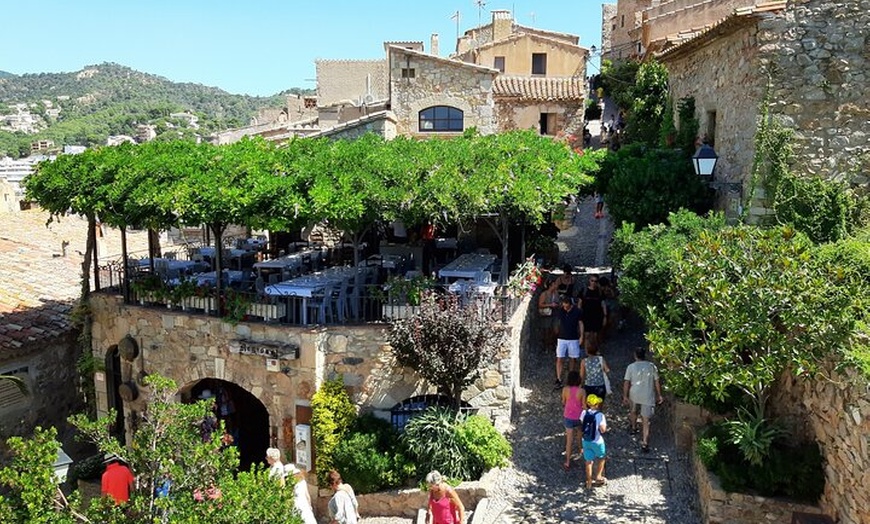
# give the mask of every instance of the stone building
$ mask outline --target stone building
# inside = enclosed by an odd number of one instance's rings
[[[716,170],[716,180],[740,184],[746,190],[752,166],[758,107],[765,95],[769,77],[773,104],[770,111],[796,132],[793,140],[795,168],[797,172],[850,182],[857,187],[867,189],[867,156],[870,151],[870,111],[867,104],[870,88],[866,72],[870,31],[870,0],[860,0],[847,5],[829,0],[791,0],[768,3],[737,10],[708,29],[665,50],[658,56],[669,70],[671,96],[676,100],[686,97],[694,97],[701,133],[709,138],[720,157]],[[764,208],[764,193],[756,193],[750,217],[757,220],[769,212]],[[735,195],[729,194],[728,200],[734,205]]]

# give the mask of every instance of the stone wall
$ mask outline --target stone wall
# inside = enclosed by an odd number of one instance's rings
[[[317,106],[326,106],[350,101],[355,103],[370,91],[375,100],[382,100],[388,98],[388,74],[386,61],[382,59],[375,60],[315,60],[317,83]]]
[[[120,297],[100,293],[92,295],[91,304],[94,312],[93,347],[95,357],[104,361],[108,348],[129,334],[137,341],[141,355],[131,362],[122,362],[122,380],[135,380],[141,372],[156,373],[173,379],[182,390],[205,378],[214,378],[235,383],[251,393],[261,401],[269,414],[271,427],[281,427],[285,420],[294,420],[297,406],[307,406],[312,394],[327,376],[342,375],[355,404],[386,417],[394,404],[416,395],[435,391],[410,369],[398,367],[387,343],[388,324],[370,324],[304,328],[258,323],[240,323],[234,326],[217,318],[165,309],[124,305]],[[499,353],[494,363],[483,371],[480,379],[466,391],[463,398],[502,429],[509,426],[514,388],[519,387],[519,348],[528,341],[527,299],[509,321],[510,341]],[[268,371],[265,357],[233,353],[230,345],[237,340],[290,343],[300,347],[299,359],[281,361],[280,370]],[[109,407],[105,376],[98,379],[98,411],[103,415]],[[142,388],[143,393],[137,401],[125,404],[127,410],[142,410],[147,400],[147,390]],[[286,447],[283,434],[273,435],[280,447]]]
[[[709,472],[700,460],[693,446],[691,454],[693,469],[698,487],[700,508],[705,524],[754,524],[768,522],[786,523],[791,522],[793,512],[816,514],[822,513],[818,507],[765,497],[736,493],[727,492],[722,489],[715,474]]]
[[[0,409],[0,446],[10,435],[30,435],[36,425],[44,427],[57,427],[59,434],[58,439],[65,445],[72,443],[73,431],[67,421],[67,417],[84,409],[77,388],[78,375],[75,366],[78,353],[76,345],[76,333],[66,330],[64,334],[24,346],[19,350],[6,354],[13,354],[13,358],[4,358],[0,364],[0,374],[9,373],[26,368],[26,373],[16,374],[24,379],[30,394],[15,404]]]
[[[557,103],[553,102],[523,101],[517,101],[504,97],[498,97],[496,101],[496,115],[499,131],[507,131],[517,129],[531,129],[538,132],[540,127],[540,119],[541,113],[552,113],[556,115],[553,127],[548,134],[554,135],[562,131],[579,134],[578,130],[582,130],[584,111],[583,101]]]
[[[541,76],[554,77],[577,77],[584,78],[586,71],[586,52],[583,48],[526,34],[503,42],[496,42],[480,49],[476,54],[475,63],[494,68],[494,58],[498,56],[504,57],[505,70],[503,74],[510,75],[528,76],[532,75],[532,55],[536,53],[542,53],[546,55],[546,74]]]
[[[641,25],[642,17],[641,11],[652,5],[653,0],[618,0],[614,19],[615,27],[610,33],[611,47],[608,54],[604,58],[614,61],[626,59],[637,55],[637,44],[640,40],[639,36],[635,37],[631,33]]]
[[[717,181],[736,182],[746,184],[750,177],[754,153],[754,137],[756,126],[758,101],[763,97],[765,82],[764,75],[759,74],[759,55],[757,31],[754,26],[748,26],[716,40],[692,52],[662,59],[669,71],[670,94],[675,102],[686,97],[694,97],[699,125],[699,133],[715,138],[714,147],[719,156],[715,176]],[[721,193],[719,207],[725,209],[729,215],[736,216],[740,196]],[[715,127],[710,119],[715,111]]]
[[[770,57],[765,63],[774,75],[773,112],[786,115],[788,125],[795,129],[794,158],[801,171],[829,178],[847,180],[866,188],[869,182],[870,164],[870,75],[870,0],[790,0],[785,15],[761,23],[760,28],[765,34],[765,49]]]
[[[644,27],[649,30],[644,31],[645,47],[651,41],[656,41],[681,32],[698,29],[714,23],[731,14],[735,9],[754,5],[759,2],[755,0],[671,0],[655,5],[644,11]]]
[[[375,114],[365,116],[358,119],[339,124],[334,127],[314,136],[327,136],[334,139],[354,140],[368,133],[373,133],[383,137],[388,140],[396,137],[396,120],[393,114],[388,111],[381,111]]]
[[[429,133],[419,131],[419,112],[433,106],[452,106],[464,112],[464,130],[474,126],[483,134],[490,134],[496,131],[492,93],[492,83],[497,71],[486,68],[424,54],[405,49],[391,47],[389,51],[390,77],[390,106],[397,119],[397,133],[403,135],[432,136],[448,136],[462,134],[441,132]],[[402,69],[414,69],[414,78],[402,78]]]
[[[794,431],[818,442],[824,458],[826,483],[820,505],[825,512],[844,524],[870,523],[870,423],[870,386],[867,379],[854,370],[838,370],[830,363],[825,366],[820,374],[813,379],[797,378],[791,373],[784,374],[776,388],[776,395],[769,401],[770,408]]]

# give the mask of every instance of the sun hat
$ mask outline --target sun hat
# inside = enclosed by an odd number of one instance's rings
[[[116,454],[114,453],[105,453],[103,463],[106,464],[117,461],[119,462],[123,462],[123,459]]]
[[[586,397],[586,404],[590,406],[595,406],[600,405],[603,401],[603,399],[598,396],[594,394],[591,394]]]
[[[284,465],[284,470],[285,474],[291,475],[295,475],[301,473],[301,470],[294,465],[296,464],[291,463]]]

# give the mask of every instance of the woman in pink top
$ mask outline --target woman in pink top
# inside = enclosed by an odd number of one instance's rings
[[[441,474],[437,471],[432,471],[426,477],[426,481],[428,485],[429,497],[426,524],[464,524],[465,520],[465,513],[464,506],[455,491],[444,480]]]
[[[565,461],[563,465],[563,469],[568,470],[570,466],[573,448],[573,439],[574,429],[581,426],[580,416],[585,406],[585,391],[580,387],[581,379],[579,371],[574,370],[568,373],[567,384],[562,391],[563,415],[566,434]]]

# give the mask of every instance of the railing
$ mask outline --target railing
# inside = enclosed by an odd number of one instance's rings
[[[380,284],[361,285],[359,293],[347,294],[300,296],[271,296],[255,289],[254,272],[240,282],[233,282],[223,288],[220,297],[212,287],[202,287],[162,285],[152,289],[135,283],[152,276],[144,267],[128,267],[131,282],[127,303],[140,306],[184,311],[189,313],[223,317],[231,322],[261,322],[295,326],[354,324],[378,322],[390,322],[410,317],[419,311],[419,306],[405,304],[391,298]],[[494,295],[463,295],[462,300],[464,306],[478,308],[499,322],[507,322],[519,306],[522,299],[503,295],[500,287]],[[100,266],[101,292],[124,295],[123,263],[113,262]],[[447,289],[438,287],[435,291],[447,294]]]

